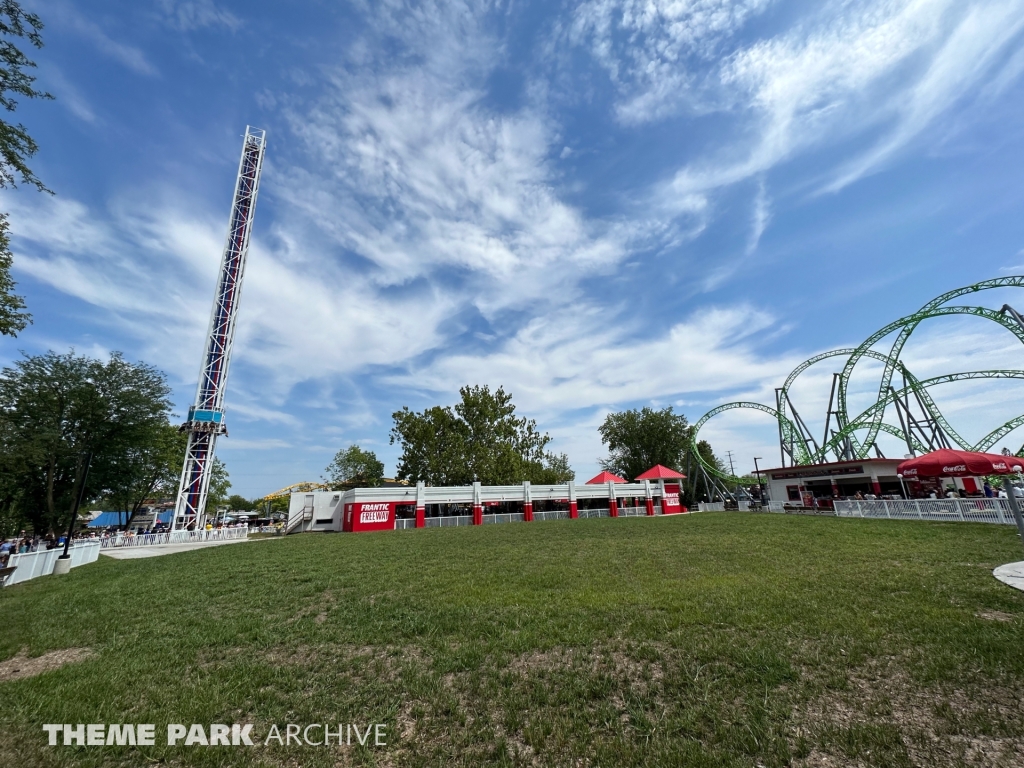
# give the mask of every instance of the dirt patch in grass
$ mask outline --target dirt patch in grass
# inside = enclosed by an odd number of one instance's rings
[[[995,610],[985,610],[974,614],[979,618],[992,621],[1011,622],[1017,617],[1015,615]]]
[[[794,711],[793,750],[800,758],[793,763],[800,768],[822,768],[826,766],[919,766],[958,765],[991,767],[1024,765],[1024,727],[1019,704],[1024,698],[1024,690],[987,681],[978,691],[954,686],[923,687],[913,681],[894,659],[872,662],[850,674],[846,690],[829,690]]]
[[[67,664],[78,662],[94,656],[95,652],[88,648],[70,648],[49,652],[37,657],[28,657],[24,651],[19,652],[16,656],[0,663],[0,683],[18,679],[36,676],[45,672],[57,669]]]

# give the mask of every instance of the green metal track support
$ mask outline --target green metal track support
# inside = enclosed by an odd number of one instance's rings
[[[691,435],[693,453],[706,471],[724,480],[737,479],[704,461],[696,450],[698,430],[712,417],[727,410],[738,408],[755,409],[776,417],[782,444],[791,445],[795,465],[826,462],[830,453],[837,455],[843,442],[848,439],[858,459],[866,458],[879,433],[884,431],[906,441],[907,437],[901,429],[883,421],[886,408],[899,398],[914,394],[928,415],[954,444],[968,450],[987,450],[1012,430],[1024,424],[1024,415],[1015,417],[987,435],[974,445],[969,444],[952,426],[940,411],[927,390],[939,384],[969,379],[1024,378],[1024,371],[1012,370],[968,371],[919,380],[912,375],[899,358],[908,339],[923,321],[937,317],[961,315],[981,317],[1001,325],[1012,333],[1024,344],[1024,329],[1011,318],[998,311],[979,306],[942,306],[955,298],[996,288],[1024,287],[1024,275],[992,279],[954,290],[933,299],[916,312],[893,322],[878,330],[857,347],[824,352],[801,363],[787,377],[780,391],[779,409],[753,402],[726,403],[711,410],[695,423]],[[786,411],[789,391],[798,376],[814,364],[833,357],[848,357],[840,376],[836,411],[843,417],[840,429],[819,448],[812,449]],[[847,394],[850,380],[857,363],[865,358],[881,361],[884,367],[876,403],[854,418],[849,418]],[[894,331],[898,334],[888,354],[871,348]],[[891,386],[893,376],[897,371],[905,378],[907,386],[895,392]],[[927,449],[911,435],[911,446],[922,452]],[[865,430],[867,434],[858,439],[856,434]]]

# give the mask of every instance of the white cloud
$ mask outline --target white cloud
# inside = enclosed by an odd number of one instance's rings
[[[55,5],[53,18],[63,25],[70,27],[75,33],[91,42],[100,52],[139,74],[150,76],[156,75],[157,71],[140,48],[113,39],[101,26],[85,17],[69,3],[62,2]]]
[[[231,12],[218,6],[211,0],[160,0],[159,4],[166,22],[172,27],[181,31],[190,31],[207,27],[219,26],[234,30],[241,26],[241,20]]]

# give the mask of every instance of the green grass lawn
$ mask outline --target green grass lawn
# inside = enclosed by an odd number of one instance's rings
[[[706,513],[676,518],[563,521],[364,534],[304,535],[232,545],[147,560],[101,562],[0,591],[0,659],[79,647],[94,654],[49,672],[0,683],[0,764],[7,766],[124,765],[220,766],[449,765],[668,766],[1024,766],[1024,594],[995,581],[991,569],[1024,556],[1011,526],[878,521],[732,513]],[[387,723],[387,747],[262,745],[271,723]],[[47,747],[43,723],[155,723],[157,747]],[[167,747],[166,723],[254,723],[255,747]]]

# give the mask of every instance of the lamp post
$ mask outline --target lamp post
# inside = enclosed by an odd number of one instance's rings
[[[903,474],[899,473],[898,472],[897,476],[900,480],[903,491],[904,499],[910,499],[905,485],[904,478]]]
[[[54,565],[53,574],[58,575],[66,574],[70,571],[71,563],[71,557],[69,551],[72,538],[81,503],[84,496],[86,484],[92,456],[92,451],[86,451],[81,457],[81,477],[72,510],[71,517],[65,541],[63,554],[59,556]]]
[[[759,460],[762,460],[762,457],[754,457],[755,467],[755,473],[757,477],[759,489],[760,497],[760,502],[763,506],[765,499],[765,489],[761,479],[758,463]]]

